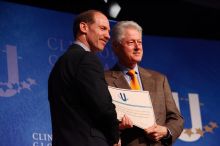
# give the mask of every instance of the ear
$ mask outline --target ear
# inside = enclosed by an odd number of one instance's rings
[[[87,23],[83,22],[82,21],[79,25],[80,29],[81,32],[85,34],[86,34],[88,30],[88,26]]]

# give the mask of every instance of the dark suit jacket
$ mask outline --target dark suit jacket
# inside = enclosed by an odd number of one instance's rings
[[[138,67],[140,74],[141,82],[142,80],[143,89],[149,91],[153,106],[155,114],[156,122],[159,125],[165,126],[169,129],[172,134],[170,138],[156,143],[147,139],[143,130],[139,128],[136,127],[127,129],[123,131],[122,132],[121,136],[122,142],[122,146],[127,146],[129,143],[129,146],[144,146],[149,145],[153,146],[172,145],[172,144],[178,137],[181,133],[183,129],[183,119],[178,110],[176,106],[166,77],[163,75],[157,72],[139,67]],[[130,89],[130,87],[123,75],[118,66],[116,64],[111,70],[106,72],[105,75],[106,80],[108,84],[109,85],[115,87],[121,88]]]
[[[48,90],[52,122],[53,146],[107,146],[117,142],[119,138],[118,123],[114,104],[113,103],[105,81],[103,67],[96,55],[90,52],[86,52],[83,48],[76,44],[74,44],[59,58],[51,72],[48,82]]]

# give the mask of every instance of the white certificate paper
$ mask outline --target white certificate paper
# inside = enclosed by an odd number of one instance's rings
[[[138,127],[143,129],[147,128],[151,126],[155,123],[155,117],[153,108],[149,93],[148,91],[131,90],[127,89],[116,88],[114,87],[108,86],[108,88],[112,97],[113,103],[115,104],[116,108],[117,116],[118,120],[122,120],[120,119],[126,114],[132,121],[134,125]]]

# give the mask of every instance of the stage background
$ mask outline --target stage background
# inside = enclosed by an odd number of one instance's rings
[[[72,31],[72,25],[75,15],[22,5],[5,2],[0,2],[0,146],[51,146],[52,137],[50,116],[47,92],[47,82],[50,71],[57,58],[61,55],[72,42],[73,38]],[[220,65],[219,61],[220,49],[220,41],[197,39],[151,36],[143,36],[144,56],[141,66],[155,70],[160,72],[166,74],[170,83],[174,97],[179,108],[185,119],[185,126],[182,134],[174,145],[183,146],[219,146],[219,142],[220,132],[219,128],[220,118],[220,92]],[[110,68],[116,61],[109,44],[103,52],[98,54],[103,63],[105,69]],[[115,23],[111,21],[111,26]]]

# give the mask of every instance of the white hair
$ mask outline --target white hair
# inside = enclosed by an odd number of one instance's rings
[[[121,21],[117,23],[116,23],[113,28],[111,33],[112,43],[120,43],[124,36],[124,30],[127,28],[131,28],[135,29],[139,32],[141,33],[141,37],[142,35],[142,27],[135,22],[133,21]]]

